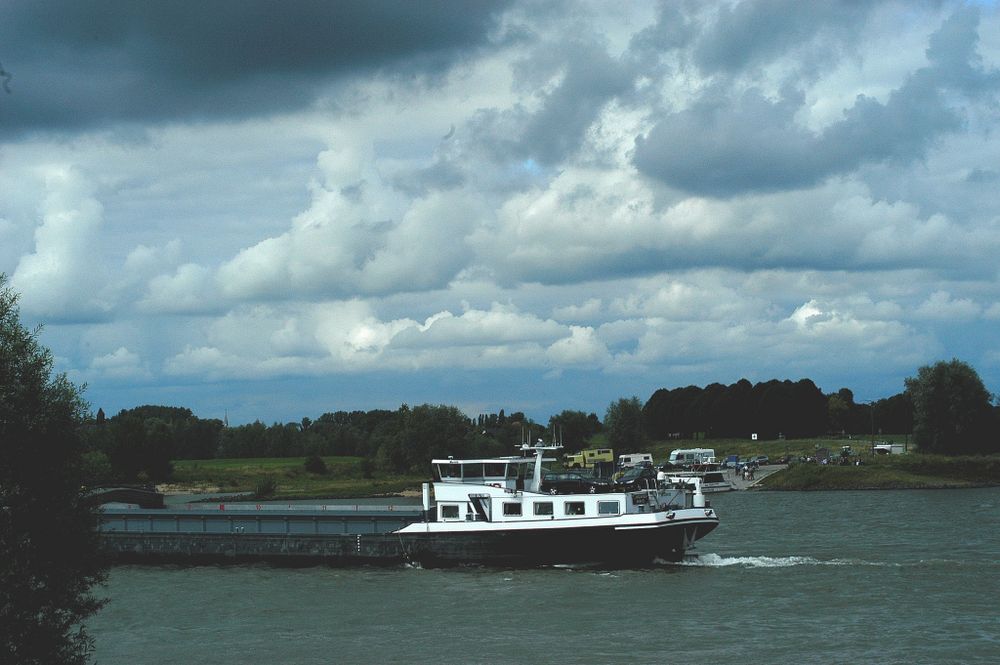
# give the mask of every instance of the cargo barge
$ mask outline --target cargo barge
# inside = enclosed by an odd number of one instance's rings
[[[410,560],[402,543],[394,533],[405,526],[424,519],[424,510],[418,506],[326,506],[222,504],[190,504],[162,509],[146,509],[117,504],[101,506],[100,525],[102,548],[112,561],[119,563],[168,563],[193,564],[260,562],[291,565],[340,564],[399,564]]]
[[[553,564],[647,565],[656,561],[678,561],[719,524],[719,518],[702,493],[699,480],[662,480],[653,488],[630,491],[560,494],[543,491],[543,454],[562,446],[522,445],[520,456],[465,460],[437,459],[432,461],[437,481],[424,484],[422,506],[277,506],[228,504],[205,507],[196,504],[178,509],[144,509],[106,504],[102,510],[100,527],[104,549],[115,561],[194,563],[261,561],[296,565],[320,563],[337,565],[418,563],[427,566],[474,564],[517,566]]]

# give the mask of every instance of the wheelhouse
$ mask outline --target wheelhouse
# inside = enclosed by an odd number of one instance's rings
[[[436,459],[432,461],[436,478],[439,482],[482,485],[514,490],[523,490],[525,479],[531,477],[531,466],[534,462],[533,458],[517,457],[501,457],[484,459]]]

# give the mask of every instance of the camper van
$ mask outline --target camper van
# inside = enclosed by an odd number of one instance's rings
[[[614,463],[614,454],[612,449],[608,448],[595,449],[585,450],[575,454],[566,455],[564,459],[565,466],[569,468],[593,468],[595,464],[603,462]]]
[[[671,452],[668,461],[672,466],[689,466],[697,464],[708,464],[716,462],[715,453],[714,449],[695,448],[693,449],[676,449]]]
[[[637,466],[643,466],[647,465],[651,466],[653,462],[651,453],[634,453],[632,454],[624,454],[619,456],[618,464],[620,468],[629,468]]]

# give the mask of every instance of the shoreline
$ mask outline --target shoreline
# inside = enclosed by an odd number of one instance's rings
[[[962,489],[1000,487],[1000,476],[994,462],[971,465],[965,462],[913,460],[900,460],[898,464],[838,465],[794,464],[784,468],[780,473],[770,474],[766,481],[755,485],[752,489],[760,491],[801,491],[874,490]]]

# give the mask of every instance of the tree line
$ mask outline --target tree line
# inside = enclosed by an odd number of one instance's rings
[[[523,413],[482,415],[472,420],[455,407],[439,405],[402,406],[396,410],[344,411],[326,413],[314,420],[307,417],[297,422],[266,424],[259,421],[229,428],[223,420],[198,418],[188,408],[149,405],[123,410],[108,419],[101,410],[84,427],[85,461],[95,482],[143,480],[153,482],[168,481],[172,472],[171,460],[225,458],[359,456],[372,468],[395,473],[425,472],[429,458],[445,456],[491,456],[512,454],[515,445],[530,431],[540,434],[544,427],[530,421]]]
[[[749,438],[754,434],[765,440],[781,438],[809,438],[824,435],[853,435],[886,433],[910,434],[913,424],[913,411],[909,396],[901,394],[869,403],[855,403],[852,391],[844,387],[834,394],[824,394],[809,378],[795,382],[774,380],[753,384],[744,379],[727,386],[715,382],[703,388],[694,386],[657,390],[644,405],[642,411],[646,431],[653,439],[690,438]]]
[[[106,419],[102,411],[84,427],[91,475],[102,480],[169,480],[172,460],[185,459],[334,456],[361,456],[367,468],[396,473],[422,473],[431,457],[510,455],[524,438],[557,438],[569,453],[585,448],[593,436],[604,431],[610,446],[619,452],[636,452],[651,440],[749,438],[756,433],[758,440],[843,435],[914,434],[914,443],[929,452],[991,452],[999,449],[1000,413],[975,371],[965,363],[953,361],[924,368],[906,383],[905,392],[869,403],[858,403],[847,387],[826,395],[810,379],[766,381],[752,384],[744,378],[728,386],[718,383],[657,390],[644,404],[636,397],[620,399],[609,405],[602,422],[595,413],[565,410],[540,425],[521,412],[481,414],[471,419],[455,407],[443,405],[401,406],[398,410],[338,411],[287,423],[252,423],[229,428],[223,420],[198,418],[186,407],[139,406]]]

